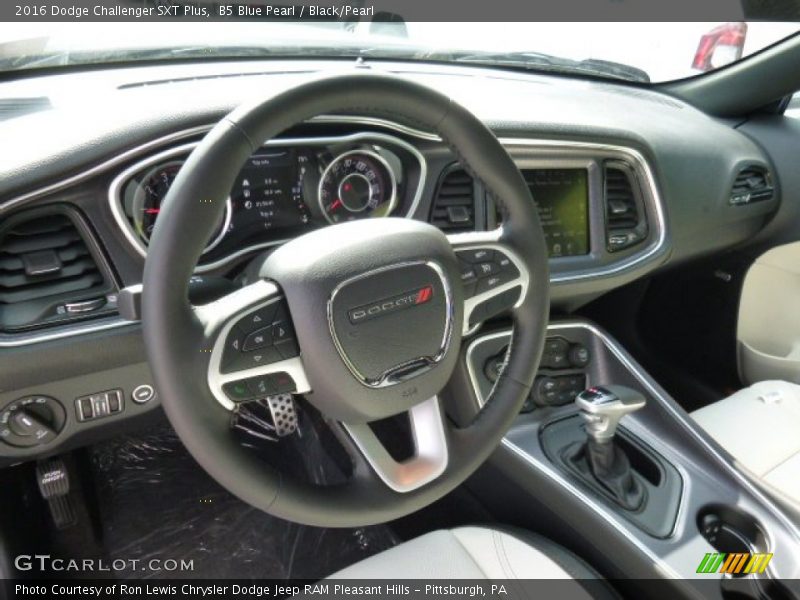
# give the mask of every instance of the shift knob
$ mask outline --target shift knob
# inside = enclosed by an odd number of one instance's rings
[[[640,393],[627,387],[615,385],[607,386],[594,386],[583,391],[576,397],[575,402],[585,423],[588,436],[596,443],[607,443],[613,440],[619,422],[622,417],[645,406],[646,402],[645,397]]]

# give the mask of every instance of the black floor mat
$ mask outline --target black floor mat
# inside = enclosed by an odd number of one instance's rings
[[[193,561],[193,571],[125,571],[117,573],[117,577],[280,578],[321,578],[396,544],[398,540],[388,527],[378,526],[355,529],[330,529],[301,526],[270,516],[238,500],[215,482],[198,466],[169,427],[165,426],[149,434],[115,440],[95,447],[90,452],[102,525],[103,544],[109,559],[139,560],[139,566],[152,559]]]

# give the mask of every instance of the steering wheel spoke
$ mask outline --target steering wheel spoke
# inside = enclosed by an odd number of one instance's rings
[[[465,300],[462,330],[463,336],[474,331],[484,321],[521,304],[526,296],[531,278],[525,263],[514,250],[500,240],[501,229],[497,231],[449,235],[448,239],[458,257]]]
[[[208,385],[215,398],[229,411],[239,402],[288,393],[303,394],[311,391],[287,306],[277,286],[270,282],[260,280],[196,310],[204,326],[211,353],[208,369]]]
[[[398,461],[394,459],[368,423],[341,423],[343,427],[362,456],[376,474],[389,488],[399,493],[409,493],[435,480],[446,470],[449,460],[449,454],[445,427],[438,399],[436,395],[428,400],[414,406],[408,412],[413,448],[413,455],[406,460]]]

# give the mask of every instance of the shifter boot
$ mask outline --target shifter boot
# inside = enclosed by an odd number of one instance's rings
[[[627,456],[613,441],[601,443],[588,439],[585,448],[586,458],[591,475],[613,496],[616,501],[628,510],[636,510],[641,506],[644,499],[644,489],[634,476]]]

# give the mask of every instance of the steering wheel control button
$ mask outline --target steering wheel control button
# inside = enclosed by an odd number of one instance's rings
[[[296,384],[290,375],[285,372],[277,372],[269,376],[272,380],[275,387],[275,393],[282,394],[292,392],[296,390]]]
[[[457,256],[468,262],[473,264],[490,262],[494,259],[495,253],[494,249],[484,248],[478,248],[476,249],[463,250],[457,252]]]
[[[460,273],[461,281],[464,291],[465,297],[472,297],[475,293],[475,289],[478,278],[473,265],[465,260],[460,260]]]
[[[275,383],[270,376],[267,376],[252,378],[245,381],[251,397],[265,397],[277,393]]]
[[[254,397],[247,380],[240,380],[242,381],[230,382],[223,385],[223,390],[228,397],[233,401],[238,402],[248,400]]]
[[[236,360],[242,351],[247,334],[235,324],[230,330],[226,337],[225,344],[221,361],[221,367],[223,371]]]
[[[254,350],[259,349],[272,344],[273,339],[272,326],[268,326],[257,330],[247,336],[241,346],[241,351],[246,352],[250,352]]]
[[[481,294],[481,293],[495,289],[504,283],[503,278],[498,275],[493,275],[489,276],[480,278],[477,284],[476,290],[477,294]]]
[[[485,278],[499,273],[500,269],[499,265],[491,262],[485,262],[483,263],[479,263],[475,265],[475,269],[478,274],[478,278]]]
[[[148,402],[154,398],[155,394],[155,390],[151,385],[147,384],[143,384],[136,387],[133,391],[131,395],[133,401],[138,404],[144,404]]]
[[[220,372],[227,373],[250,369],[298,356],[299,350],[287,308],[283,302],[274,302],[242,317],[233,325],[226,336],[222,359],[220,363]]]
[[[272,338],[275,344],[277,344],[294,338],[294,333],[290,322],[284,310],[280,309],[279,310],[276,315],[275,320],[271,328]]]
[[[509,256],[499,250],[488,248],[472,248],[474,249],[456,251],[461,270],[461,279],[466,298],[494,290],[519,278],[521,273]],[[470,321],[472,325],[488,318],[477,315],[473,312]]]
[[[260,329],[271,325],[275,319],[275,315],[278,308],[278,303],[272,303],[249,314],[244,317],[237,322],[236,326],[246,334],[248,334]]]
[[[229,399],[235,402],[241,402],[259,398],[264,398],[278,394],[287,394],[296,391],[296,384],[292,377],[286,372],[277,372],[227,383],[223,385],[223,391]]]
[[[33,395],[18,399],[5,407],[0,413],[0,440],[9,445],[17,447],[33,447],[48,443],[55,439],[64,426],[66,419],[66,412],[60,402],[48,396]]]

